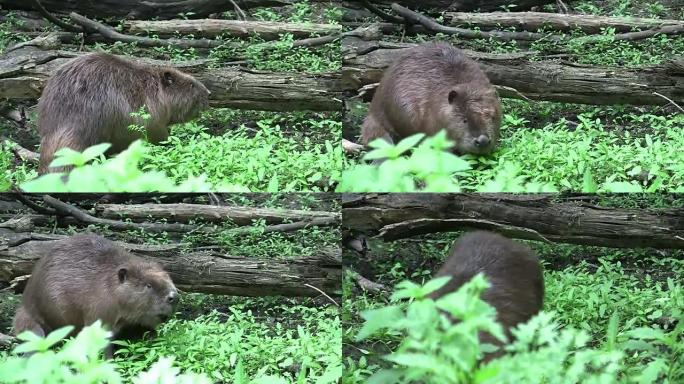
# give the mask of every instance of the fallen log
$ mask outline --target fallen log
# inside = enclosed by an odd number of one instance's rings
[[[233,257],[214,249],[186,250],[180,244],[170,245],[141,245],[118,242],[121,246],[139,256],[157,261],[169,272],[176,285],[183,291],[245,296],[319,296],[319,292],[304,285],[309,284],[329,294],[333,294],[340,289],[342,272],[341,265],[341,250],[336,248],[321,249],[317,255],[284,260],[275,258],[271,259]],[[51,240],[57,240],[65,237],[58,235],[46,235],[28,232],[14,232],[0,227],[0,283],[8,283],[17,277],[30,274],[33,265],[39,258],[49,254]]]
[[[324,111],[341,109],[341,94],[339,83],[339,73],[324,73],[310,74],[293,72],[289,73],[275,73],[251,70],[237,67],[208,69],[206,60],[172,63],[150,60],[140,60],[148,63],[174,66],[197,77],[211,91],[210,104],[217,107],[279,111],[304,110]],[[40,95],[47,79],[60,66],[81,53],[53,50],[45,51],[28,46],[8,53],[0,58],[0,98],[11,99],[37,99]]]
[[[503,97],[603,105],[612,104],[663,105],[669,103],[662,95],[681,105],[684,101],[684,58],[676,58],[665,64],[635,69],[612,67],[589,66],[557,61],[529,61],[527,53],[503,54],[491,54],[466,50],[467,55],[477,61]],[[415,44],[363,40],[350,36],[343,38],[343,51],[342,86],[344,90],[357,92],[363,87],[379,81],[385,68],[405,50]],[[364,98],[369,101],[373,92],[368,91]]]
[[[165,37],[173,36],[177,34],[186,35],[191,34],[198,37],[214,38],[219,35],[225,35],[233,37],[244,38],[256,35],[265,40],[276,40],[283,34],[290,33],[296,38],[305,38],[315,34],[327,35],[342,32],[342,25],[330,24],[294,23],[259,21],[249,21],[214,19],[179,20],[175,19],[158,21],[136,20],[125,21],[123,24],[124,32],[131,34],[139,34],[150,33]]]
[[[189,18],[203,18],[215,13],[234,11],[231,2],[223,0],[102,0],[95,1],[76,0],[41,0],[41,4],[49,11],[62,13],[77,12],[89,17],[106,18],[110,17],[130,19],[168,19],[177,18],[180,13]],[[374,1],[372,2],[384,5],[389,5],[394,2],[413,8],[459,11],[476,10],[490,11],[501,10],[501,6],[511,6],[510,0],[388,0]],[[255,7],[288,6],[296,3],[300,0],[241,0],[237,3],[242,9],[247,11]],[[19,0],[0,0],[0,5],[6,9],[33,10],[33,5],[31,1]],[[554,0],[518,0],[510,9],[515,11],[528,9],[535,6],[554,3]],[[316,2],[334,4],[332,0],[313,0]]]
[[[475,10],[488,11],[501,10],[502,6],[510,7],[511,10],[525,10],[537,6],[554,3],[554,0],[519,0],[513,2],[509,0],[417,0],[372,0],[373,3],[379,5],[385,5],[389,6],[393,3],[397,3],[406,7],[426,9],[433,8],[440,11],[448,10],[453,11],[462,11]]]
[[[387,241],[423,234],[470,229],[482,229],[498,231],[510,237],[555,242],[622,248],[638,248],[643,247],[684,249],[684,209],[678,208],[638,210],[597,206],[588,201],[577,200],[571,196],[534,194],[530,195],[500,194],[480,195],[458,194],[377,194],[361,195],[349,194],[342,197],[343,226],[351,230],[375,234]]]
[[[153,18],[164,19],[177,18],[181,13],[190,18],[202,18],[214,13],[234,10],[231,2],[223,0],[187,0],[183,1],[173,0],[100,0],[96,1],[76,0],[40,0],[42,5],[49,11],[63,13],[78,12],[87,16],[96,17],[100,19],[110,17],[130,19],[144,19]],[[242,9],[250,9],[256,7],[283,6],[291,5],[297,1],[294,0],[239,0]],[[34,10],[32,1],[18,0],[1,0],[0,4],[4,9]]]
[[[341,214],[334,212],[260,208],[236,206],[214,206],[198,204],[180,204],[136,204],[132,205],[112,204],[99,204],[95,206],[95,210],[99,217],[110,219],[129,219],[135,222],[146,220],[158,220],[165,219],[166,221],[186,223],[192,220],[199,220],[209,222],[224,222],[229,221],[237,226],[250,225],[256,220],[262,220],[267,224],[279,224],[289,221],[309,221],[315,219],[329,219],[341,222]]]
[[[478,27],[484,30],[514,27],[521,30],[532,31],[545,27],[560,31],[568,31],[578,29],[588,34],[598,34],[605,28],[613,28],[618,32],[630,32],[633,28],[646,29],[672,25],[684,25],[684,21],[676,20],[640,18],[632,17],[616,17],[589,15],[576,15],[539,12],[499,12],[481,13],[459,12],[445,12],[444,21],[446,25],[467,27]]]

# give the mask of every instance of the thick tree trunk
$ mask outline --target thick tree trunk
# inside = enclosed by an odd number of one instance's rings
[[[234,10],[231,2],[223,0],[101,0],[94,1],[90,0],[40,0],[42,5],[49,11],[62,13],[77,12],[87,16],[101,18],[113,17],[131,19],[141,19],[156,18],[163,19],[176,18],[182,13],[191,18],[202,18],[214,13]],[[294,4],[295,0],[236,0],[237,4],[245,10],[262,6],[282,6]],[[12,9],[33,10],[33,0],[0,0],[0,5],[6,9]]]
[[[644,247],[684,249],[684,208],[642,210],[615,208],[594,205],[571,196],[498,194],[482,195],[454,194],[376,194],[360,195],[350,194],[343,197],[343,226],[351,230],[376,233],[385,240],[392,240],[421,234],[468,229],[484,229],[497,231],[511,237],[527,239],[588,245],[631,248]]]
[[[288,221],[309,221],[315,219],[328,219],[341,221],[341,214],[333,212],[293,210],[230,206],[216,206],[196,204],[181,204],[148,204],[132,205],[110,204],[100,204],[94,207],[99,217],[110,219],[130,219],[135,222],[147,220],[158,220],[165,219],[170,222],[179,222],[186,223],[191,220],[198,220],[210,222],[222,222],[229,221],[237,225],[250,225],[256,220],[262,220],[267,224],[279,224]]]
[[[680,105],[684,103],[684,58],[677,58],[664,65],[646,67],[637,69],[589,66],[551,61],[536,62],[528,60],[525,53],[513,54],[491,54],[469,51],[465,52],[478,62],[503,97],[521,98],[521,94],[530,99],[602,105],[610,104],[661,105],[669,103],[666,99],[656,94],[664,95]],[[343,54],[342,85],[345,90],[357,91],[362,87],[379,81],[385,68],[405,50],[414,44],[366,41],[353,37],[348,37],[343,40]],[[373,95],[369,91],[367,99]]]
[[[501,12],[481,13],[447,12],[444,15],[445,25],[468,27],[478,27],[484,30],[513,27],[528,31],[536,31],[542,27],[549,27],[554,30],[565,31],[579,29],[588,34],[600,33],[602,28],[615,28],[616,32],[630,32],[633,28],[646,29],[670,25],[684,25],[684,21],[660,19],[611,17],[590,15],[575,15],[538,12]]]
[[[341,109],[339,75],[335,73],[308,74],[304,73],[272,73],[250,70],[236,67],[208,69],[205,61],[172,63],[179,69],[194,75],[211,91],[210,102],[212,106],[221,107],[278,111],[307,110],[321,111]],[[0,98],[11,99],[37,99],[40,95],[47,79],[58,67],[79,54],[65,51],[43,51],[28,46],[8,53],[0,59]],[[146,60],[152,63],[168,65],[170,63]]]
[[[246,296],[268,296],[272,295],[295,296],[319,296],[319,292],[305,285],[308,284],[331,294],[340,289],[342,272],[341,267],[341,250],[336,248],[321,249],[316,256],[303,257],[285,260],[273,259],[241,258],[230,256],[211,249],[188,251],[177,245],[143,245],[118,243],[139,256],[157,261],[169,272],[175,284],[183,291]],[[0,283],[7,283],[17,277],[30,274],[33,265],[40,257],[49,256],[50,242],[63,237],[58,235],[47,235],[25,232],[14,232],[0,227]]]
[[[200,19],[198,20],[171,20],[157,21],[133,20],[124,22],[124,33],[133,34],[141,34],[148,32],[164,37],[173,36],[177,33],[184,35],[192,34],[197,37],[213,38],[222,34],[240,38],[246,38],[253,35],[257,35],[266,40],[276,40],[282,34],[290,33],[296,38],[304,38],[309,37],[313,34],[327,35],[342,32],[342,26],[334,24],[295,23],[256,21],[248,21],[213,19]]]

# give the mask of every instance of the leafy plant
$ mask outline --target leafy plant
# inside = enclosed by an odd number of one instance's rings
[[[136,111],[130,113],[130,116],[134,119],[135,123],[128,126],[127,129],[131,131],[139,133],[142,136],[143,140],[148,141],[148,136],[146,126],[146,124],[151,117],[151,114],[147,110],[146,106],[144,104]]]
[[[373,150],[367,153],[362,160],[383,160],[380,165],[358,164],[343,171],[342,178],[337,190],[341,192],[410,192],[419,190],[425,192],[459,192],[463,187],[460,180],[472,173],[472,164],[479,161],[472,156],[459,157],[448,151],[454,144],[447,139],[445,130],[431,137],[427,137],[423,134],[418,134],[405,138],[395,145],[390,144],[380,138],[368,144]],[[500,192],[527,192],[553,191],[554,187],[547,183],[526,183],[527,176],[521,176],[522,167],[512,163],[506,163],[504,168],[499,171],[494,178],[475,186],[474,189],[485,192],[495,191]]]
[[[176,356],[179,368],[205,373],[216,381],[236,383],[255,383],[259,382],[290,383],[316,382],[322,384],[337,383],[342,374],[341,351],[341,328],[335,308],[313,308],[289,305],[281,308],[288,316],[271,325],[253,315],[250,302],[230,305],[227,313],[212,312],[189,321],[171,320],[162,326],[153,344],[139,342],[127,343],[116,353],[116,361],[127,375],[135,375],[148,364],[149,359],[160,354]],[[261,308],[266,305],[251,303]]]
[[[121,376],[117,371],[114,363],[102,360],[102,351],[108,344],[111,333],[105,330],[99,321],[82,329],[75,338],[69,339],[58,350],[55,346],[73,330],[72,326],[61,328],[42,338],[27,330],[17,337],[22,343],[13,350],[14,356],[0,357],[0,383],[22,383],[33,384],[46,383],[83,384],[110,383],[115,384],[123,382]],[[172,366],[173,359],[162,358],[147,371],[141,373],[132,381],[137,384],[175,383],[182,384],[209,384],[210,382],[206,376],[199,374],[179,374],[180,370]],[[18,356],[29,352],[31,356]]]
[[[495,310],[478,297],[489,285],[480,273],[456,291],[434,300],[426,296],[448,282],[449,277],[433,279],[423,286],[407,281],[400,283],[392,296],[393,305],[361,312],[365,322],[358,335],[359,341],[384,331],[401,335],[398,347],[383,359],[391,363],[391,367],[378,370],[368,378],[368,383],[500,383],[545,382],[579,383],[590,382],[611,383],[616,381],[623,357],[621,351],[593,349],[587,346],[589,338],[585,332],[568,329],[558,332],[558,324],[553,321],[550,314],[542,313],[513,330],[515,340],[504,348],[507,354],[484,364],[477,364],[484,351],[492,351],[492,345],[479,345],[478,332],[487,332],[500,340],[505,339],[501,326],[495,322]],[[405,299],[411,299],[408,303],[396,303]],[[453,324],[448,316],[456,320]]]
[[[103,160],[102,156],[110,144],[104,143],[88,148],[82,153],[66,148],[61,149],[55,153],[55,158],[51,164],[53,166],[75,165],[68,175],[61,173],[50,173],[25,182],[21,185],[22,189],[28,192],[133,192],[162,191],[168,192],[177,191],[189,192],[187,191],[246,190],[242,187],[231,185],[221,185],[213,186],[207,183],[204,176],[188,178],[178,185],[162,173],[157,171],[142,172],[138,165],[147,151],[142,142],[138,140],[127,149],[111,159]],[[90,164],[86,164],[99,156],[101,161]]]

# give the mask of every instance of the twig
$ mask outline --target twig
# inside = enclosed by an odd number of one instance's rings
[[[641,31],[618,34],[612,36],[613,41],[632,41],[645,39],[659,34],[672,35],[684,33],[684,25],[667,25],[656,28]],[[585,43],[591,43],[599,41],[607,37],[603,35],[593,35],[589,36],[576,38],[578,39],[575,39]]]
[[[530,32],[512,32],[490,31],[478,31],[454,27],[445,26],[440,24],[433,19],[429,17],[410,10],[396,3],[392,3],[392,9],[402,16],[409,22],[421,25],[428,30],[435,33],[442,33],[452,35],[457,35],[464,38],[492,38],[503,41],[520,40],[527,40],[532,41],[544,39],[548,40],[557,41],[562,39],[558,36],[547,36],[542,34]]]
[[[661,94],[657,92],[653,92],[652,94],[663,98],[668,101],[682,112],[684,113],[684,109],[672,100],[664,95]]]
[[[23,204],[40,214],[52,216],[63,216],[65,215],[54,209],[44,207],[32,201],[25,196],[17,186],[13,186],[12,190],[15,198]]]
[[[561,0],[556,0],[556,3],[558,7],[561,12],[559,13],[567,14],[568,12],[568,8],[566,4]]]
[[[518,96],[522,99],[529,101],[533,101],[531,99],[526,96],[516,89],[511,87],[499,85],[498,85],[494,87],[498,90],[505,91],[509,92],[509,94],[514,94]]]
[[[186,48],[215,48],[225,44],[225,42],[215,40],[203,39],[177,39],[173,38],[165,39],[156,39],[144,37],[127,35],[121,33],[110,27],[96,21],[87,18],[77,13],[72,12],[69,17],[76,23],[84,27],[86,30],[98,32],[104,37],[113,41],[120,41],[128,43],[135,43],[143,47],[164,47],[170,45],[178,46]]]
[[[264,233],[273,232],[290,232],[295,231],[300,229],[304,229],[313,226],[329,226],[339,224],[339,220],[334,217],[326,217],[322,218],[316,218],[309,220],[290,223],[273,225],[264,227],[263,230]],[[251,227],[247,227],[245,228],[237,228],[229,232],[248,232],[254,229]]]
[[[396,240],[405,237],[437,232],[447,232],[464,228],[471,228],[493,230],[503,234],[533,240],[543,241],[549,244],[554,243],[533,229],[517,226],[509,225],[482,219],[414,219],[386,225],[380,228],[378,236],[385,241]]]
[[[45,9],[42,5],[39,0],[33,0],[33,4],[36,9],[44,18],[63,29],[70,32],[74,32],[79,33],[84,32],[84,28],[67,23],[61,20],[54,16]]]
[[[247,18],[246,14],[237,4],[234,0],[228,0],[233,6],[237,16],[239,20],[247,20]]]
[[[406,20],[400,17],[389,14],[385,12],[378,8],[369,1],[367,0],[360,0],[364,7],[381,18],[382,19],[391,23],[397,23],[402,24],[406,23]]]
[[[337,302],[324,292],[318,288],[312,285],[308,284],[304,284],[304,286],[311,288],[317,291],[330,300],[334,305],[338,307],[340,306]]]

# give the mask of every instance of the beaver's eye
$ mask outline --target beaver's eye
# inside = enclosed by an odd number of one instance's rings
[[[146,286],[146,288],[151,289],[149,288],[153,288],[152,287],[150,283],[147,283]]]

